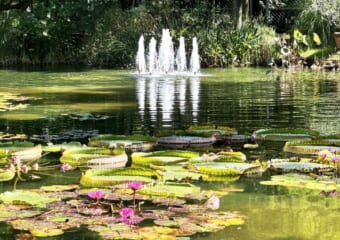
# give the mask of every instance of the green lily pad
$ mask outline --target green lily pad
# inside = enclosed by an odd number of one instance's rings
[[[86,171],[82,176],[80,181],[81,185],[88,187],[100,187],[109,186],[117,184],[124,183],[132,181],[140,181],[146,183],[151,183],[158,179],[161,179],[161,175],[160,175],[155,171],[150,169],[138,168],[124,168],[120,169],[91,169]]]
[[[33,209],[31,207],[20,205],[8,205],[0,204],[0,220],[1,222],[6,221],[17,219],[28,218],[37,216],[41,214],[42,212],[41,210]]]
[[[334,167],[329,165],[307,162],[282,162],[278,163],[272,163],[270,167],[271,170],[278,172],[284,173],[293,172],[297,172],[306,173],[322,171],[322,172],[329,171],[333,171]]]
[[[56,185],[42,186],[40,189],[46,192],[52,192],[67,191],[71,191],[77,189],[79,189],[79,185],[73,184],[71,185]]]
[[[235,176],[245,174],[246,172],[253,171],[261,171],[261,166],[258,164],[243,163],[233,162],[211,162],[209,163],[198,163],[192,164],[197,170],[203,174],[217,176]]]
[[[132,154],[132,160],[134,165],[146,166],[147,167],[151,165],[149,164],[158,165],[171,165],[183,162],[186,162],[191,158],[200,156],[198,152],[186,151],[172,150],[168,150],[166,151],[158,151],[149,153],[139,152]]]
[[[143,188],[139,190],[139,193],[149,195],[157,196],[172,197],[176,197],[185,198],[186,195],[193,194],[197,193],[196,194],[200,193],[200,188],[190,184],[184,184],[166,183],[168,184],[164,184],[148,185]]]
[[[15,172],[9,169],[0,169],[0,182],[9,181],[13,179],[15,175]]]
[[[112,150],[104,148],[80,147],[82,148],[80,148],[70,149],[63,152],[61,159],[60,157],[60,162],[69,164],[72,166],[85,166],[87,165],[87,161],[97,158],[108,157],[115,155],[123,154],[124,150],[120,149],[116,149]]]
[[[331,180],[315,179],[315,178],[308,175],[296,174],[286,174],[282,175],[275,175],[271,177],[271,180],[267,181],[261,181],[260,183],[263,185],[276,185],[288,187],[301,188],[316,190],[320,190],[329,191],[336,189],[339,189],[339,185],[335,183],[336,182]]]
[[[101,135],[90,138],[89,142],[89,146],[100,147],[110,148],[113,147],[118,147],[124,148],[130,146],[128,147],[134,148],[139,151],[146,151],[152,149],[152,148],[155,144],[157,139],[153,137],[141,135],[127,135],[129,136],[121,135]]]
[[[10,204],[27,205],[34,206],[42,208],[45,208],[47,203],[53,202],[59,200],[54,198],[46,197],[42,194],[36,193],[38,192],[26,191],[21,191],[17,190],[19,191],[9,192],[5,192],[1,194],[0,195],[0,200],[6,204]]]
[[[40,228],[36,228],[30,229],[31,234],[36,237],[47,237],[56,236],[64,234],[64,231],[61,229],[55,229],[48,227],[38,227]]]
[[[304,141],[313,139],[319,135],[320,134],[316,131],[301,129],[296,129],[282,128],[280,129],[262,129],[258,130],[253,133],[253,137],[256,139],[264,140],[269,141],[287,141],[304,140]]]
[[[177,165],[165,166],[161,166],[151,165],[150,167],[155,170],[158,170],[158,172],[162,177],[164,181],[187,181],[192,180],[190,181],[197,180],[195,181],[204,179],[202,174],[193,172],[183,166]]]
[[[288,153],[302,155],[318,155],[319,152],[323,150],[334,149],[336,150],[336,152],[340,153],[340,141],[314,140],[312,141],[294,141],[286,142],[283,150]]]

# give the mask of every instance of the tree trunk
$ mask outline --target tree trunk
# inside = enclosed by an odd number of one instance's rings
[[[234,21],[237,27],[237,28],[241,28],[243,21],[248,20],[249,18],[249,0],[233,0],[233,15]]]

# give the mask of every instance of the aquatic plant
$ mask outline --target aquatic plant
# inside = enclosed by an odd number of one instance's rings
[[[135,198],[136,192],[137,190],[142,188],[143,187],[143,183],[140,181],[131,181],[133,182],[128,182],[127,186],[129,186],[127,187],[133,190],[133,204],[134,208],[136,206],[135,202]]]
[[[88,193],[88,197],[90,197],[92,199],[96,200],[96,204],[99,204],[100,199],[104,196],[104,192],[101,190],[94,190],[96,191],[92,191]]]
[[[62,163],[60,169],[61,167],[61,169],[63,172],[68,171],[72,169],[72,166],[71,165],[66,163]]]

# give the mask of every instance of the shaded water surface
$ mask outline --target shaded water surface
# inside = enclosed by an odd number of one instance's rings
[[[233,127],[243,134],[250,134],[255,130],[262,128],[294,127],[317,130],[323,135],[340,133],[340,72],[299,72],[269,71],[265,69],[250,69],[223,69],[204,71],[203,77],[169,77],[133,76],[127,72],[99,70],[86,71],[44,72],[21,72],[6,70],[0,70],[0,105],[6,93],[11,93],[17,96],[16,100],[10,100],[13,107],[21,103],[21,107],[8,111],[0,106],[0,131],[13,133],[40,134],[54,134],[75,129],[84,131],[96,129],[99,133],[126,134],[142,134],[153,135],[167,130],[182,129],[193,124],[213,124]],[[301,190],[287,189],[282,187],[262,186],[259,182],[267,176],[261,178],[243,178],[233,183],[205,183],[200,187],[208,189],[216,189],[228,187],[243,188],[243,192],[230,193],[221,199],[222,210],[242,212],[246,217],[246,222],[243,226],[229,227],[217,233],[199,234],[191,239],[252,239],[275,240],[340,239],[339,224],[340,199],[336,198],[328,198],[320,197],[318,192]],[[60,178],[56,172],[54,177],[45,177],[41,180],[18,184],[18,188],[33,187],[49,184],[74,183],[79,181],[79,175]],[[282,143],[268,150],[265,146],[251,153],[265,161],[278,156],[282,156]],[[92,232],[75,230],[55,239],[97,239],[97,235]],[[0,239],[14,239],[13,230],[4,224],[0,224]],[[11,183],[0,183],[0,192],[11,189]]]

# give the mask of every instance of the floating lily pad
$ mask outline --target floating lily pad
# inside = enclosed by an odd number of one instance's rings
[[[15,175],[15,171],[8,169],[0,169],[0,182],[9,181],[13,179]]]
[[[101,148],[84,147],[80,148],[72,149],[64,151],[61,158],[60,157],[60,162],[69,164],[72,166],[85,166],[87,165],[87,161],[92,159],[105,157],[109,157],[114,155],[123,154],[124,150],[119,149],[109,150],[111,149]]]
[[[123,135],[98,135],[98,136],[90,138],[89,143],[90,146],[101,147],[111,148],[112,147],[123,147],[121,148],[130,147],[134,149],[134,150],[141,151],[146,151],[152,149],[152,148],[156,142],[156,138],[148,136],[140,135],[131,135],[127,136]]]
[[[260,183],[264,185],[278,185],[288,187],[303,188],[307,189],[320,190],[330,191],[335,189],[339,189],[339,185],[334,182],[336,181],[328,180],[323,180],[322,178],[318,178],[312,177],[308,175],[296,174],[285,174],[283,175],[276,175],[271,177],[271,180],[267,181],[261,181]]]
[[[282,128],[280,129],[262,129],[258,130],[253,133],[253,137],[256,139],[270,141],[284,141],[305,140],[310,140],[318,136],[320,134],[316,131],[301,129],[296,129]]]
[[[0,143],[0,157],[2,158],[10,156],[13,153],[20,150],[29,148],[34,146],[35,145],[31,142],[6,142],[4,143]]]
[[[40,159],[42,156],[42,149],[41,145],[37,145],[33,147],[19,149],[17,150],[13,150],[11,154],[13,156],[19,157],[20,160],[24,162],[32,161]]]
[[[200,173],[208,175],[219,176],[235,176],[245,174],[246,172],[253,171],[261,171],[261,166],[258,164],[243,163],[223,162],[211,162],[209,163],[196,163],[192,164]]]
[[[218,153],[218,158],[215,160],[213,161],[220,162],[245,162],[247,159],[245,154],[241,152],[223,152],[223,151]]]
[[[200,188],[190,184],[183,184],[167,183],[165,184],[160,184],[150,185],[146,186],[138,191],[142,194],[150,195],[155,196],[172,197],[176,197],[185,198],[185,196],[191,194],[200,193]]]
[[[79,142],[67,142],[60,144],[54,144],[50,143],[46,146],[43,146],[43,151],[46,152],[53,152],[55,153],[78,148],[78,149],[82,147],[82,144]]]
[[[216,139],[214,136],[208,137],[188,136],[169,136],[167,137],[162,137],[158,138],[157,143],[157,145],[162,147],[174,149],[194,148],[201,147],[211,146],[215,143]]]
[[[270,167],[271,170],[279,172],[286,172],[284,173],[291,172],[298,172],[305,173],[316,172],[323,171],[321,172],[329,171],[333,171],[334,167],[329,165],[307,162],[282,162],[278,163],[272,163]]]
[[[312,141],[296,141],[286,142],[283,150],[288,153],[302,155],[318,155],[319,152],[323,150],[334,149],[335,151],[340,153],[340,142],[338,141],[315,140],[314,140]]]
[[[159,151],[148,153],[141,152],[133,153],[132,156],[132,160],[134,165],[146,166],[147,167],[151,165],[151,164],[156,165],[171,165],[183,162],[187,162],[190,158],[199,156],[199,153],[195,152],[187,151],[169,150],[167,151]]]
[[[161,179],[161,175],[160,175],[155,171],[149,169],[139,168],[124,168],[120,169],[97,169],[99,170],[93,169],[87,170],[82,176],[80,182],[83,186],[92,187],[101,187],[133,181],[140,181],[145,183],[149,183],[154,182],[158,179]]]
[[[7,204],[8,204],[29,205],[43,208],[46,207],[46,204],[55,201],[59,200],[58,199],[47,197],[46,197],[42,194],[36,193],[38,192],[24,191],[15,191],[13,192],[5,192],[1,194],[0,193],[0,197],[1,201]]]
[[[30,206],[18,205],[0,204],[0,220],[1,222],[6,221],[17,219],[28,218],[34,217],[39,215],[43,213],[41,210],[31,208]]]
[[[164,181],[185,181],[202,180],[203,178],[202,174],[193,172],[188,169],[184,167],[179,165],[167,166],[163,166],[151,165],[150,167],[155,170],[158,170],[158,173],[163,176],[162,177]]]
[[[70,191],[74,190],[79,189],[79,185],[71,184],[73,185],[56,185],[42,186],[40,189],[46,192],[53,192],[66,191]]]

